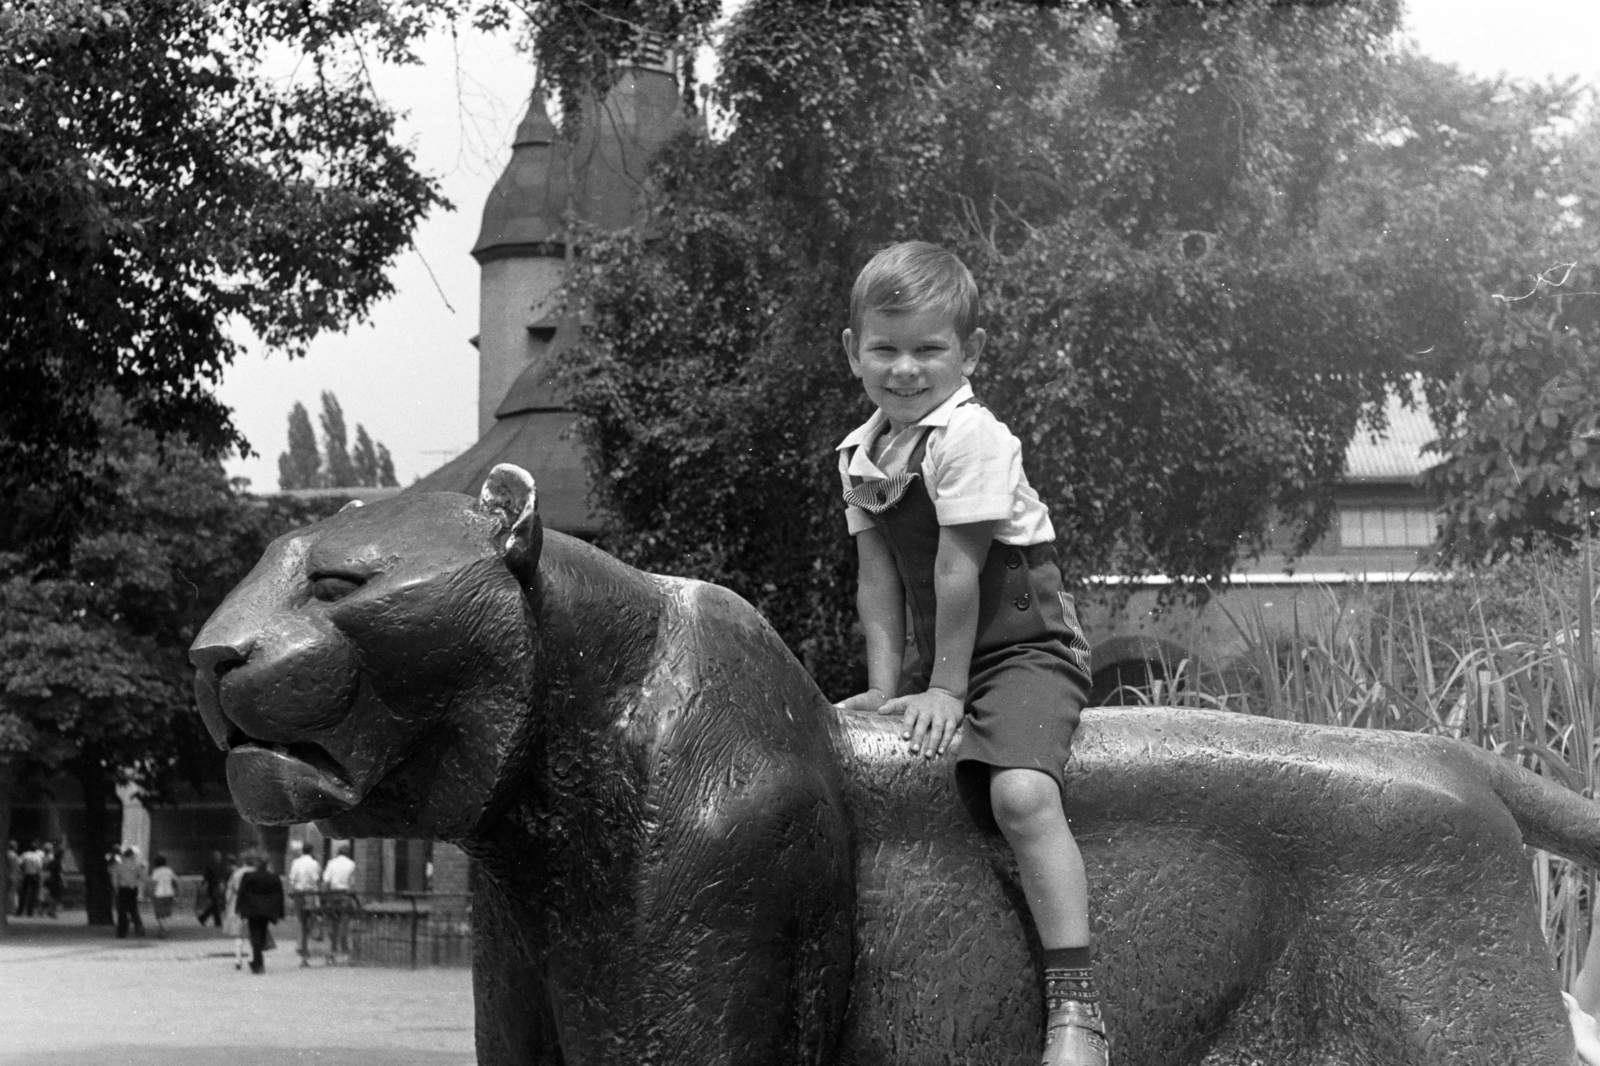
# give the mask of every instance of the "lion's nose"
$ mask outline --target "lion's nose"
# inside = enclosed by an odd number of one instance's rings
[[[206,728],[219,748],[225,752],[231,726],[222,709],[220,694],[221,679],[226,673],[246,663],[252,647],[247,642],[228,642],[202,643],[198,639],[189,652],[189,658],[195,669],[194,685],[197,704]]]

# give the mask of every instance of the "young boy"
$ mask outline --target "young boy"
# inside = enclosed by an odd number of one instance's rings
[[[848,527],[856,539],[859,561],[858,607],[867,642],[869,690],[841,703],[843,708],[901,715],[911,752],[932,758],[956,747],[958,790],[978,825],[1001,830],[1015,853],[1025,895],[1044,948],[1046,1019],[1044,1063],[1056,1066],[1106,1066],[1107,1053],[1091,959],[1085,867],[1064,815],[1061,797],[1064,764],[1089,684],[1089,651],[1061,582],[1049,515],[1023,473],[1018,440],[974,397],[969,381],[985,345],[975,281],[957,257],[934,245],[911,241],[883,250],[869,262],[855,281],[843,343],[850,366],[878,411],[839,445]],[[915,676],[902,677],[908,613],[921,668]]]

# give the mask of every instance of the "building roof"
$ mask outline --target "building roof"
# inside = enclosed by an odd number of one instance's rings
[[[512,157],[486,200],[479,237],[471,252],[480,263],[511,256],[564,256],[567,237],[564,231],[569,216],[604,229],[619,230],[639,222],[642,206],[639,194],[648,173],[650,161],[664,143],[687,125],[672,64],[659,58],[656,62],[637,59],[622,68],[617,82],[602,102],[589,102],[582,110],[575,138],[567,138],[556,131],[539,96],[535,96],[514,137]]]
[[[563,395],[554,379],[559,356],[575,342],[578,332],[578,323],[567,317],[553,326],[554,332],[544,351],[519,374],[495,411],[496,419],[531,411],[568,409]],[[548,325],[539,325],[528,328],[553,328]]]
[[[582,452],[572,432],[577,416],[572,411],[540,410],[500,417],[476,444],[448,463],[405,488],[405,493],[451,491],[476,496],[491,469],[501,463],[512,463],[527,470],[535,479],[538,512],[545,527],[569,533],[589,536],[600,531],[600,523],[588,506],[589,488]]]
[[[547,255],[559,257],[564,253],[562,231],[564,215],[571,209],[571,170],[565,144],[561,142],[541,100],[536,95],[515,134],[511,159],[485,201],[479,238],[470,252],[481,263],[512,255]]]
[[[1423,446],[1438,437],[1425,401],[1418,397],[1412,407],[1406,407],[1398,396],[1391,394],[1386,409],[1387,428],[1381,436],[1359,430],[1347,448],[1345,481],[1356,483],[1409,483],[1442,460],[1439,454],[1422,452]]]
[[[402,491],[401,487],[393,486],[372,487],[364,486],[347,486],[330,488],[312,488],[266,491],[253,494],[259,496],[282,496],[302,500],[355,500],[368,503],[389,498]]]

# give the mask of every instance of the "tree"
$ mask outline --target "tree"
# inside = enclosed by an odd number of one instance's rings
[[[398,483],[393,460],[389,451],[384,444],[380,443],[377,446],[377,485],[385,487],[397,487]]]
[[[1437,446],[1443,460],[1425,479],[1445,509],[1440,555],[1447,562],[1475,567],[1547,540],[1570,545],[1581,541],[1600,510],[1600,219],[1600,120],[1578,118],[1589,97],[1570,84],[1532,85],[1477,79],[1415,59],[1397,77],[1396,97],[1406,133],[1378,143],[1370,163],[1362,211],[1382,218],[1392,234],[1428,236],[1408,241],[1416,256],[1432,258],[1451,280],[1454,300],[1430,302],[1447,313],[1432,334],[1433,383],[1429,397],[1441,437]]]
[[[329,487],[344,487],[362,484],[349,454],[346,429],[341,406],[332,391],[324,391],[321,396],[322,412],[320,419],[323,435],[324,466],[320,480],[323,485]]]
[[[886,2],[802,10],[776,0],[754,0],[733,19],[712,96],[731,117],[724,141],[690,132],[659,160],[651,220],[644,234],[590,235],[569,287],[587,326],[566,378],[595,467],[598,501],[613,525],[606,544],[637,563],[728,583],[763,609],[827,687],[846,688],[853,558],[840,518],[833,446],[867,411],[837,347],[851,279],[872,251],[893,239],[926,238],[954,247],[979,275],[992,342],[977,388],[1024,442],[1032,481],[1052,504],[1068,576],[1169,574],[1216,583],[1259,546],[1275,513],[1300,524],[1305,547],[1323,530],[1351,433],[1380,423],[1385,396],[1422,366],[1408,354],[1426,347],[1385,292],[1413,268],[1387,262],[1370,241],[1333,243],[1321,228],[1332,181],[1377,125],[1394,3],[1173,5]]]
[[[351,458],[356,477],[357,483],[364,486],[374,486],[379,484],[379,475],[378,458],[372,441],[362,425],[357,425],[355,443]]]
[[[210,612],[254,564],[274,536],[316,515],[315,506],[282,499],[249,499],[228,482],[220,464],[171,436],[162,447],[151,431],[129,424],[114,401],[97,409],[108,450],[91,509],[64,562],[42,567],[13,552],[0,559],[0,748],[8,748],[22,780],[61,771],[77,779],[85,800],[86,822],[71,845],[84,864],[91,923],[111,921],[109,880],[100,858],[118,830],[105,816],[119,783],[135,783],[156,802],[178,781],[198,786],[221,781],[221,758],[193,712],[187,647]],[[0,806],[9,811],[10,789],[0,794]]]
[[[303,404],[296,400],[288,416],[288,450],[279,456],[279,488],[286,490],[312,488],[319,484],[321,457],[307,411]]]
[[[279,456],[279,489],[367,487],[391,487],[397,485],[392,457],[384,444],[375,443],[362,425],[356,425],[354,448],[347,447],[347,434],[341,405],[332,391],[323,391],[322,396],[323,451],[326,455],[326,464],[321,458],[306,409],[297,400],[289,415],[288,436],[289,450]]]
[[[394,115],[373,98],[364,75],[365,52],[406,62],[406,42],[426,24],[428,5],[209,4],[196,0],[131,0],[108,6],[85,0],[44,0],[0,9],[0,285],[0,490],[8,498],[31,489],[50,501],[55,518],[38,531],[62,549],[88,500],[102,437],[94,408],[107,388],[126,403],[129,417],[158,433],[178,433],[209,456],[246,445],[209,389],[235,352],[224,323],[236,316],[273,346],[299,352],[316,334],[358,319],[392,288],[386,272],[424,212],[444,202],[394,135]],[[301,56],[310,79],[272,78],[261,66],[267,54]]]

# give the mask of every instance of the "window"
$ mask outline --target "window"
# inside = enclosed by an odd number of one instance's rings
[[[1425,547],[1435,540],[1438,522],[1436,514],[1428,508],[1419,506],[1362,506],[1341,509],[1339,513],[1339,535],[1341,547],[1347,549],[1372,548]]]

